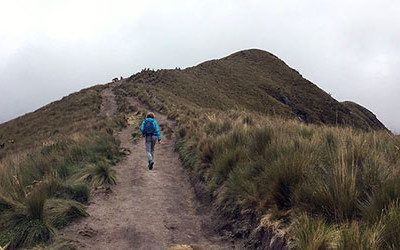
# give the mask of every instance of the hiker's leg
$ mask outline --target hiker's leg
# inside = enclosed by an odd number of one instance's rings
[[[154,151],[156,143],[158,139],[157,136],[152,136],[151,151],[151,155],[154,162]]]
[[[152,149],[152,140],[151,136],[146,136],[145,139],[145,143],[146,153],[148,161],[148,163],[149,163],[153,162]]]

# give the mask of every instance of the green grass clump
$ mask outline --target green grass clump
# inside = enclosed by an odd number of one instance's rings
[[[49,223],[54,227],[58,229],[62,228],[69,224],[72,221],[78,218],[83,217],[87,217],[88,213],[85,211],[85,207],[80,203],[72,200],[58,199],[49,199],[46,203],[46,216]]]
[[[41,243],[49,243],[53,238],[55,233],[54,229],[45,222],[41,220],[29,218],[22,214],[20,215],[15,215],[9,218],[8,226],[14,229],[7,234],[9,235],[8,239],[11,243],[10,247],[17,247],[15,248],[24,247],[31,247]]]
[[[293,242],[293,246],[297,249],[305,249],[309,250],[316,249],[337,249],[340,239],[340,233],[338,229],[333,226],[331,226],[321,219],[313,219],[305,215],[298,218],[294,224],[292,230],[291,234],[294,235]]]
[[[384,242],[383,237],[384,225],[381,223],[374,224],[367,228],[365,226],[361,226],[356,222],[352,222],[352,223],[341,228],[341,236],[338,248],[341,249],[376,249],[374,250],[382,249]]]
[[[385,246],[385,248],[392,249],[399,249],[400,247],[400,207],[399,201],[396,201],[388,206],[388,207],[383,213],[381,218],[381,222],[383,226],[382,234],[383,246]]]
[[[1,173],[0,194],[0,244],[5,244],[9,242],[11,247],[32,247],[37,244],[49,244],[53,239],[57,230],[65,226],[75,219],[86,216],[85,208],[82,204],[88,201],[90,193],[90,186],[115,184],[115,173],[105,161],[114,162],[119,160],[118,145],[115,140],[104,133],[80,135],[73,140],[64,140],[51,146],[47,146],[38,151],[33,151],[18,162],[5,163],[4,169]],[[86,175],[83,181],[79,181],[78,176]]]
[[[13,209],[9,211],[4,212],[0,218],[1,239],[5,242],[11,242],[11,247],[33,246],[39,243],[45,243],[50,241],[54,235],[54,228],[45,220],[44,211],[44,205],[47,199],[46,194],[39,189],[36,189],[27,195],[24,201]]]
[[[104,162],[105,163],[98,163],[98,164],[87,167],[83,174],[80,178],[94,187],[105,186],[114,185],[116,184],[116,180],[115,171],[111,165]]]
[[[70,200],[74,200],[85,204],[88,200],[90,195],[90,190],[89,186],[85,183],[77,182],[79,181],[74,181],[74,183],[68,183],[62,180],[55,178],[49,178],[43,181],[42,186],[43,192],[47,193],[49,198],[58,198]]]

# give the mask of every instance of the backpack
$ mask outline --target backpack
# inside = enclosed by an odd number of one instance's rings
[[[146,119],[144,126],[144,135],[155,135],[156,133],[154,122],[155,121],[147,120]]]

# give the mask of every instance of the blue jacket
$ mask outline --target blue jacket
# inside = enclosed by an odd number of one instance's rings
[[[158,124],[153,118],[146,118],[142,123],[140,129],[143,136],[145,136],[144,131],[145,133],[144,128],[144,126],[146,121],[152,121],[154,125],[155,131],[159,141],[160,139],[161,141],[161,136]]]

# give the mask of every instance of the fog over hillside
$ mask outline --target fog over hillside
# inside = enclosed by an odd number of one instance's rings
[[[115,76],[129,76],[143,68],[185,68],[213,58],[219,58],[243,49],[258,48],[272,52],[314,83],[340,101],[352,100],[371,110],[392,130],[400,132],[400,118],[397,114],[400,107],[400,58],[400,15],[400,3],[392,0],[374,1],[335,1],[329,3],[315,0],[289,1],[263,1],[259,0],[241,1],[177,1],[93,1],[40,1],[1,1],[0,18],[0,123],[31,111],[72,92],[95,84],[108,82]]]

